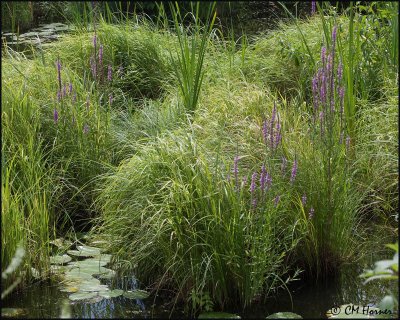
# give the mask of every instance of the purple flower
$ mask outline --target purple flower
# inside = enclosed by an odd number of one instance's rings
[[[58,91],[57,94],[57,101],[60,102],[61,98],[61,91]]]
[[[252,175],[251,180],[250,191],[252,195],[255,191],[256,187],[257,174],[255,171]]]
[[[265,190],[266,182],[267,173],[266,170],[264,163],[261,168],[260,183],[260,188],[262,192]]]
[[[100,45],[99,50],[98,56],[99,66],[102,66],[103,58],[103,45]]]
[[[83,128],[83,133],[86,134],[89,132],[89,127],[86,123]]]
[[[109,96],[109,104],[111,107],[113,100],[113,96],[111,93]]]
[[[301,200],[303,206],[305,206],[307,199],[307,197],[305,193],[304,193]]]
[[[297,173],[297,159],[295,159],[293,163],[292,171],[291,172],[290,182],[292,185],[296,177]]]
[[[268,121],[266,120],[264,120],[263,125],[262,131],[263,133],[264,143],[266,143],[267,145],[268,133]]]
[[[66,84],[64,84],[62,93],[62,97],[65,97],[66,95]]]
[[[321,49],[321,60],[323,65],[325,65],[326,53],[326,49],[327,48],[323,47]]]
[[[316,1],[312,1],[311,4],[311,14],[315,14],[316,10]]]
[[[281,196],[279,195],[277,195],[274,200],[274,205],[276,208],[280,200]]]
[[[55,124],[57,124],[59,119],[59,115],[57,109],[55,108],[53,112],[53,117]]]
[[[340,113],[342,116],[344,109],[344,97],[345,91],[344,87],[340,87],[339,90],[340,107]]]
[[[312,88],[313,96],[314,106],[314,110],[316,111],[318,107],[318,85],[317,80],[318,82],[317,76],[314,76],[312,80]]]
[[[334,53],[335,44],[337,35],[337,26],[334,26],[332,32],[332,47]]]
[[[107,79],[110,83],[112,80],[112,69],[111,65],[108,65],[108,72]]]
[[[57,60],[56,66],[57,65],[58,80],[59,86],[60,91],[61,89],[61,65],[59,57]]]
[[[72,83],[70,83],[69,86],[69,94],[71,94],[72,93],[73,87]]]
[[[314,216],[314,212],[315,212],[313,207],[311,207],[309,213],[309,219],[311,220]]]

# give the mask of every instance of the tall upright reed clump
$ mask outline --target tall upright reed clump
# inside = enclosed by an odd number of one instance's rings
[[[54,172],[46,159],[46,154],[44,146],[44,141],[38,134],[42,126],[42,115],[33,101],[27,88],[27,83],[19,83],[14,73],[14,77],[3,78],[2,93],[2,214],[1,225],[2,231],[1,235],[2,243],[2,270],[10,263],[19,242],[24,247],[27,253],[21,271],[27,271],[25,279],[30,277],[32,265],[40,272],[46,271],[48,267],[48,259],[49,253],[48,242],[52,229],[51,200],[53,196],[52,183]],[[18,275],[14,273],[10,278]]]
[[[206,23],[202,29],[198,18],[200,2],[196,3],[196,12],[192,7],[192,16],[194,20],[194,30],[188,29],[186,31],[183,25],[185,19],[181,15],[177,1],[174,7],[171,3],[170,8],[172,13],[176,33],[178,37],[179,49],[177,57],[177,61],[171,56],[174,69],[179,83],[179,87],[183,98],[184,104],[188,112],[193,113],[197,106],[204,75],[204,70],[203,65],[207,47],[216,16],[215,7],[215,2],[209,6]]]

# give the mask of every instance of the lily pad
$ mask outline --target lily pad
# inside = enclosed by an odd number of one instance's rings
[[[148,297],[149,295],[150,294],[146,291],[142,290],[135,290],[131,291],[127,291],[123,293],[123,295],[125,298],[132,299],[144,299]]]
[[[100,249],[91,247],[81,246],[77,246],[78,250],[71,250],[67,251],[68,254],[80,257],[91,257],[95,256],[100,255]]]
[[[51,256],[50,259],[50,263],[53,264],[64,264],[69,262],[73,259],[71,257],[65,254],[63,255],[59,255]]]
[[[81,281],[83,279],[91,279],[93,278],[91,273],[89,273],[82,271],[78,268],[79,269],[73,269],[65,273],[65,279],[70,281],[75,280]]]
[[[86,300],[92,299],[93,298],[97,296],[97,292],[77,292],[79,293],[74,293],[69,296],[69,299],[73,301]]]
[[[99,277],[101,279],[111,279],[115,277],[116,273],[115,271],[110,269],[111,270],[106,273],[101,274]]]
[[[198,318],[199,319],[240,319],[242,318],[238,315],[229,313],[221,312],[204,312],[206,313],[201,313]]]
[[[299,315],[295,313],[289,312],[280,312],[269,315],[265,318],[268,319],[302,319],[302,316]]]
[[[118,289],[114,289],[116,290],[106,291],[99,292],[99,295],[107,299],[116,297],[121,296],[124,292],[125,291]]]

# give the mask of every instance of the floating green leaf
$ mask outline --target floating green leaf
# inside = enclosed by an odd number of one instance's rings
[[[99,295],[103,297],[109,299],[107,298],[112,298],[120,296],[124,293],[124,291],[119,289],[114,289],[116,290],[106,291],[99,292]]]
[[[149,293],[143,290],[134,290],[132,291],[127,291],[123,293],[123,295],[125,298],[132,299],[144,299],[148,297],[149,295]]]
[[[302,319],[302,316],[299,315],[295,313],[289,312],[280,312],[269,315],[265,318],[268,319]]]
[[[68,250],[67,252],[68,254],[80,257],[88,257],[97,256],[101,254],[99,248],[92,247],[88,246],[77,246],[77,249],[79,250]]]
[[[78,268],[79,269],[72,269],[72,270],[65,273],[65,279],[70,281],[72,280],[76,280],[89,279],[93,278],[91,273],[84,272],[82,271]]]
[[[73,301],[86,300],[91,299],[97,296],[97,292],[79,292],[77,293],[71,294],[69,297],[69,299]]]
[[[73,259],[71,257],[66,254],[62,255],[58,255],[52,256],[50,258],[50,263],[53,264],[64,264],[69,262]]]
[[[201,313],[198,318],[199,319],[240,319],[242,318],[238,315],[229,313],[221,312],[204,312],[206,313]]]
[[[114,270],[110,270],[109,272],[101,274],[99,277],[101,279],[113,279],[111,278],[115,277],[116,273]]]

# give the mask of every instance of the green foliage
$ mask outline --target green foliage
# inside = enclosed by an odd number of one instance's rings
[[[24,30],[25,30],[31,26],[33,19],[33,8],[32,2],[9,1],[5,1],[1,3],[1,10],[2,14],[1,18],[2,26],[2,30],[6,30],[10,31],[14,33],[19,33]]]
[[[172,12],[175,29],[178,37],[179,47],[178,62],[174,61],[171,54],[172,63],[178,80],[185,107],[190,112],[194,112],[197,105],[204,75],[203,63],[209,39],[214,23],[216,15],[214,11],[215,3],[209,7],[207,18],[202,35],[199,20],[199,1],[197,3],[195,12],[193,7],[191,15],[194,20],[194,30],[183,30],[183,18],[181,14],[177,1],[175,7],[171,4],[170,8]],[[191,36],[187,35],[190,31]]]

